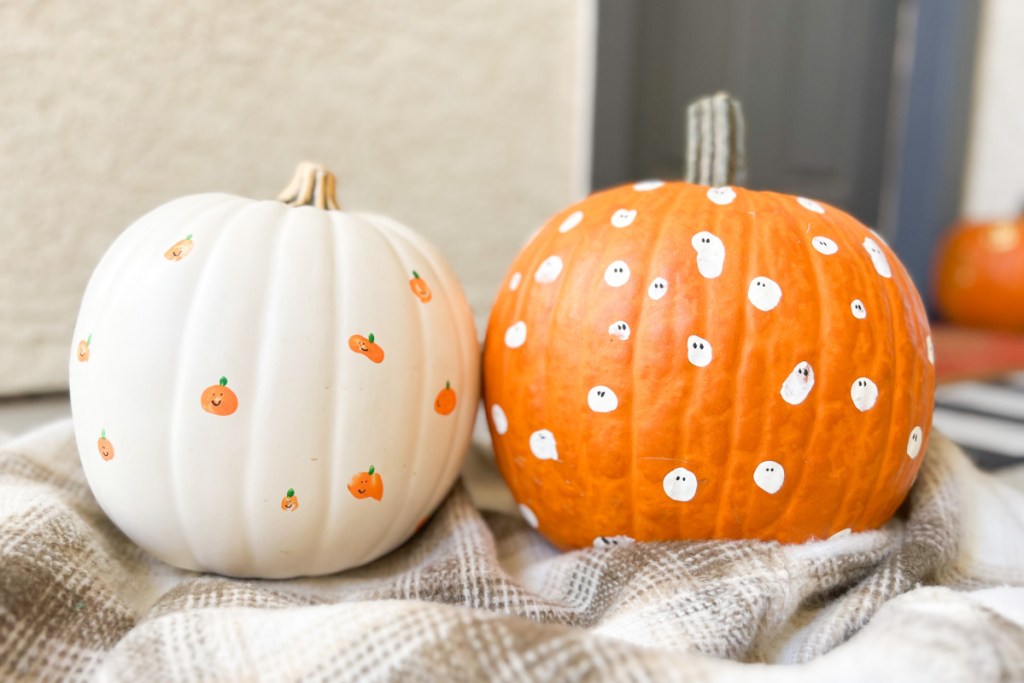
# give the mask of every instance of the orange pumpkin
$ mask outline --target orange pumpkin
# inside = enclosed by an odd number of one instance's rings
[[[349,340],[349,346],[351,350],[359,354],[363,355],[368,359],[375,363],[381,363],[384,359],[384,351],[375,341],[374,333],[370,333],[368,338],[361,335],[352,335]]]
[[[179,261],[186,257],[193,250],[194,246],[191,233],[176,243],[163,254],[165,258],[172,261]]]
[[[526,520],[560,548],[586,547],[603,537],[633,540],[755,538],[794,542],[879,527],[898,509],[918,471],[931,422],[934,373],[929,357],[930,333],[923,305],[906,271],[879,236],[835,207],[794,196],[698,183],[647,181],[599,192],[555,215],[515,258],[494,306],[484,345],[484,395],[497,462]]]
[[[281,502],[281,506],[282,510],[291,511],[295,511],[299,506],[299,502],[295,494],[295,489],[289,488]]]
[[[450,386],[450,382],[446,381],[446,387],[440,391],[435,399],[434,407],[436,412],[442,415],[448,415],[455,409],[456,403],[456,395]]]
[[[90,335],[84,340],[80,340],[77,345],[76,356],[79,362],[85,362],[89,360],[90,353],[91,335]]]
[[[350,493],[357,499],[373,498],[380,501],[383,495],[383,482],[380,474],[376,472],[374,467],[371,465],[368,471],[359,473],[353,476],[347,487]]]
[[[413,278],[408,281],[413,292],[424,304],[431,300],[432,296],[431,290],[425,282],[416,271],[412,271]]]
[[[1019,332],[1024,332],[1024,216],[1016,220],[990,223],[978,222],[965,222],[953,228],[938,251],[935,275],[935,293],[938,307],[948,320],[956,324]]]
[[[97,447],[101,458],[105,461],[109,461],[113,459],[115,454],[113,444],[105,437],[105,430],[101,430],[101,436],[97,442]]]
[[[201,399],[201,405],[204,410],[212,414],[220,416],[227,416],[232,414],[237,410],[238,404],[238,399],[236,393],[227,387],[227,377],[221,377],[218,384],[208,387],[202,392]]]

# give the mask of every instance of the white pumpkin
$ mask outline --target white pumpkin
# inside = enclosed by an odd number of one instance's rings
[[[334,211],[333,176],[316,165],[303,165],[280,201],[257,201],[224,194],[193,195],[167,203],[139,219],[114,242],[95,270],[81,303],[70,364],[71,399],[77,443],[88,482],[104,511],[134,541],[157,557],[180,567],[229,575],[274,578],[329,573],[370,562],[405,542],[437,507],[457,477],[468,444],[478,401],[479,353],[471,312],[457,280],[436,249],[411,230],[388,218]]]

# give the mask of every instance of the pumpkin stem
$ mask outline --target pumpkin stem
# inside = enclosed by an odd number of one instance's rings
[[[105,429],[101,429],[101,439],[105,439]]]
[[[691,183],[714,186],[743,186],[747,179],[747,165],[745,145],[745,124],[740,102],[725,92],[721,91],[713,95],[702,97],[689,105],[686,114],[687,130],[685,180]]]
[[[375,337],[374,333],[370,332],[368,336],[368,340],[370,343],[374,343],[375,339]]]
[[[91,334],[89,334],[86,340],[86,345],[87,347],[91,345]]]
[[[277,199],[293,207],[304,206],[310,206],[327,210],[341,210],[335,196],[336,179],[334,174],[321,164],[307,161],[299,164],[293,177],[286,188],[279,195]]]
[[[286,497],[290,498],[294,496],[294,489],[290,488],[287,491]]]
[[[228,382],[226,376],[222,376],[219,381],[220,386],[226,386]]]
[[[369,468],[368,473],[369,475],[373,475],[375,470],[374,466],[371,465]]]
[[[412,273],[415,279],[420,279],[420,275],[416,272],[418,271],[413,270]]]
[[[446,389],[450,389],[450,381],[446,381]]]

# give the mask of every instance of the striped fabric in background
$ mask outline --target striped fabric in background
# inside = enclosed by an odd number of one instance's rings
[[[961,445],[982,469],[994,469],[1024,463],[1024,372],[1015,372],[993,380],[976,380],[955,382],[937,387],[935,398],[934,426],[951,439]]]

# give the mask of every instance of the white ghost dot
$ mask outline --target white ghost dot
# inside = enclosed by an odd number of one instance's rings
[[[497,404],[493,404],[491,408],[491,415],[494,428],[498,435],[502,435],[506,434],[509,426],[506,414],[501,406]]]
[[[628,545],[635,543],[635,539],[627,535],[617,535],[613,536],[599,536],[593,540],[593,547],[598,548],[605,548]]]
[[[514,291],[518,288],[521,282],[522,277],[521,273],[517,271],[511,276],[509,284],[509,290]]]
[[[578,226],[581,222],[584,216],[583,212],[579,210],[575,211],[565,218],[559,227],[558,231],[561,233],[565,233]]]
[[[534,278],[537,283],[543,284],[550,283],[557,279],[563,269],[563,262],[561,258],[555,254],[546,258],[540,265],[535,273]]]
[[[855,406],[859,411],[864,412],[873,408],[876,403],[878,396],[878,389],[875,383],[870,379],[866,377],[860,377],[855,381],[851,387],[851,398]]]
[[[588,405],[593,412],[600,413],[606,413],[614,411],[618,406],[618,400],[616,395],[609,387],[600,385],[592,388],[588,393]]]
[[[713,187],[708,189],[707,194],[708,199],[714,203],[714,204],[724,206],[732,203],[736,197],[736,191],[731,187],[726,186],[722,187]]]
[[[657,179],[648,179],[650,180],[641,181],[634,184],[633,187],[634,191],[643,192],[651,191],[661,187],[665,184],[664,181]]]
[[[519,504],[518,507],[520,514],[530,527],[537,529],[539,525],[539,522],[537,517],[533,510],[524,504]]]
[[[607,268],[604,274],[604,280],[610,286],[615,287],[619,287],[627,283],[630,278],[630,270],[628,265],[622,260],[617,260],[610,264]]]
[[[611,217],[611,225],[616,228],[623,228],[627,227],[633,223],[637,215],[637,210],[618,209]]]
[[[865,319],[867,315],[866,309],[862,301],[858,299],[854,299],[851,303],[851,311],[853,316],[858,319]]]
[[[797,364],[797,365],[785,380],[781,389],[781,395],[786,402],[792,405],[797,405],[803,402],[807,397],[814,385],[814,374],[813,369],[808,362],[804,361]]]
[[[527,335],[527,327],[525,321],[518,321],[505,330],[504,341],[506,346],[511,349],[519,348],[525,343]]]
[[[704,278],[715,278],[721,275],[724,263],[725,253],[724,244],[720,238],[707,231],[701,231],[693,236],[691,243],[697,254],[697,262],[698,270]]]
[[[629,325],[624,321],[620,320],[611,325],[608,330],[609,334],[623,341],[625,341],[629,339],[631,332]]]
[[[542,429],[536,431],[531,434],[529,441],[530,450],[535,457],[542,460],[558,460],[558,454],[555,438],[552,432],[546,429]]]
[[[935,360],[934,349],[932,338],[929,334],[926,338],[926,344],[927,356],[930,363],[934,365]]]
[[[754,482],[761,489],[770,494],[774,494],[780,490],[784,482],[785,474],[783,466],[776,461],[762,461],[756,468],[753,475]]]
[[[907,455],[912,459],[916,458],[920,452],[923,444],[923,431],[920,426],[916,426],[912,430],[908,440],[907,451]]]
[[[689,335],[687,342],[687,355],[689,362],[698,367],[705,367],[711,363],[712,359],[712,349],[711,344],[707,340],[695,335]]]
[[[663,479],[663,487],[666,494],[670,499],[680,502],[687,502],[693,499],[696,493],[698,484],[696,476],[691,472],[685,468],[679,467],[669,472]]]
[[[651,299],[656,301],[661,299],[667,293],[668,283],[666,279],[661,277],[658,277],[651,282],[648,289],[648,295]]]
[[[819,214],[824,214],[824,208],[816,201],[803,197],[797,197],[796,200],[800,205],[809,210]]]
[[[748,290],[748,299],[750,303],[760,310],[766,312],[770,311],[778,305],[782,296],[782,291],[779,285],[775,282],[767,277],[760,276],[753,279],[750,284]]]
[[[887,258],[882,250],[876,242],[871,237],[866,237],[863,242],[863,246],[870,256],[872,263],[879,275],[886,278],[891,278],[892,273]]]
[[[815,250],[824,255],[832,255],[838,252],[838,247],[837,243],[829,238],[821,236],[816,236],[812,238],[812,245]]]

